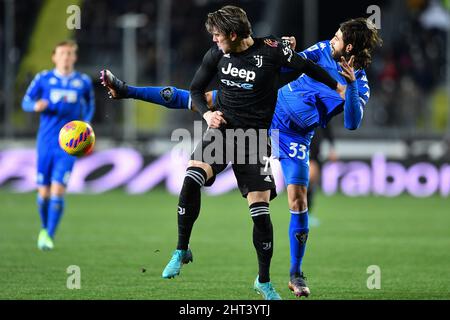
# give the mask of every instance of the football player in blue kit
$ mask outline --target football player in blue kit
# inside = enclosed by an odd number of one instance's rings
[[[358,18],[343,22],[331,40],[319,42],[308,49],[297,54],[313,61],[323,68],[339,82],[347,84],[346,96],[345,100],[337,93],[325,85],[303,74],[295,75],[295,71],[285,70],[285,77],[281,76],[276,107],[271,126],[272,136],[276,134],[279,138],[272,141],[280,144],[272,146],[274,154],[280,161],[287,190],[291,218],[289,231],[291,262],[289,288],[297,297],[309,296],[310,292],[302,268],[302,264],[309,232],[307,193],[309,181],[309,151],[315,128],[325,127],[334,116],[344,113],[344,126],[349,130],[356,130],[361,126],[364,110],[370,97],[370,88],[365,70],[371,63],[373,50],[381,45],[382,41],[375,26],[365,18]],[[188,91],[172,87],[135,87],[127,85],[107,70],[103,70],[101,78],[104,86],[108,88],[110,97],[115,99],[130,98],[146,101],[164,106],[171,109],[197,109],[192,102]],[[209,105],[214,106],[217,95],[217,90],[205,94]],[[291,80],[291,73],[296,76]],[[291,39],[294,47],[295,39]]]
[[[74,120],[82,120],[88,122],[92,120],[95,108],[94,93],[91,78],[85,74],[81,74],[73,69],[77,58],[77,44],[72,41],[63,41],[55,46],[52,55],[52,60],[55,65],[54,70],[38,72],[28,88],[22,102],[22,109],[27,112],[35,112],[40,114],[40,124],[37,136],[37,178],[38,190],[37,201],[41,222],[41,230],[39,234],[37,246],[41,250],[53,250],[55,233],[63,213],[65,204],[64,196],[71,172],[75,162],[76,158],[64,152],[60,147],[58,141],[60,129],[67,123]]]

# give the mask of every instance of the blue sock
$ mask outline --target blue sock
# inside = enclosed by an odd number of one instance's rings
[[[138,87],[128,86],[128,98],[132,98],[152,103],[158,104],[170,109],[191,109],[191,102],[190,95],[189,91],[180,89],[173,87]]]
[[[62,197],[52,196],[49,204],[48,219],[47,230],[50,237],[53,238],[61,218],[63,214],[64,206],[64,198]]]
[[[309,231],[308,224],[308,210],[302,213],[291,211],[291,219],[289,229],[290,248],[291,258],[291,263],[290,274],[291,276],[302,272],[301,268],[303,256],[304,256]]]
[[[47,198],[43,198],[38,194],[37,198],[37,202],[39,214],[40,216],[42,229],[46,229],[47,227],[48,217],[49,199]]]

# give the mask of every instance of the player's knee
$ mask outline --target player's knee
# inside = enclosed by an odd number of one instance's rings
[[[206,173],[207,177],[206,176],[207,181],[212,178],[214,174],[211,165],[208,164],[203,162],[194,160],[190,160],[188,163],[188,167],[191,168],[199,168],[203,169]]]
[[[52,197],[54,196],[57,197],[63,197],[65,193],[66,189],[64,185],[57,183],[53,183],[51,186],[50,192]]]
[[[307,193],[306,189],[305,189],[298,192],[289,194],[288,198],[290,211],[291,210],[297,212],[302,212],[308,209],[307,197]]]
[[[188,188],[202,188],[205,184],[207,180],[207,173],[203,168],[199,167],[190,166],[186,171],[185,178],[183,186],[183,188],[187,187]]]
[[[50,187],[39,187],[38,190],[38,194],[41,199],[49,199],[51,194],[50,191]]]
[[[251,192],[247,195],[247,199],[249,206],[251,206],[256,203],[269,203],[270,199],[271,192],[269,189],[268,191],[264,191],[260,192],[260,191],[255,192]]]

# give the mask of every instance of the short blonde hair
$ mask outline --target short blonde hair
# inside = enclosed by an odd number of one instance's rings
[[[58,47],[69,46],[74,48],[76,53],[78,49],[78,45],[75,41],[71,40],[66,40],[59,42],[54,48],[51,54],[55,54],[56,50]]]

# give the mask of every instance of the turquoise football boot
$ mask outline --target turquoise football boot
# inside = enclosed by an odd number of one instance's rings
[[[193,262],[193,258],[192,253],[190,249],[186,250],[175,250],[173,254],[171,259],[163,271],[162,276],[163,278],[168,279],[174,278],[176,276],[180,274],[180,271],[183,264],[188,264],[189,262]]]
[[[270,282],[264,283],[260,283],[258,277],[255,279],[254,286],[254,290],[264,298],[264,300],[282,300],[282,299]]]

